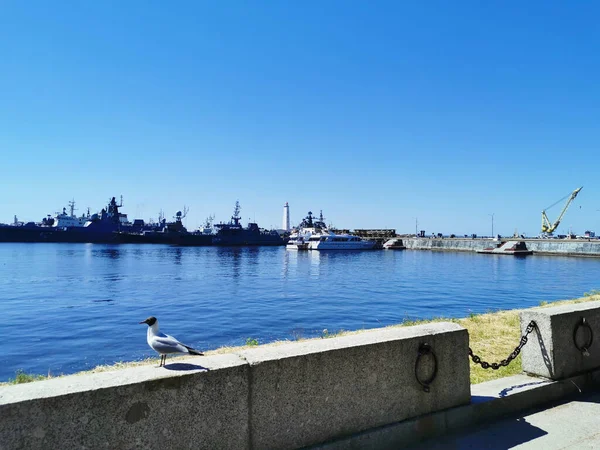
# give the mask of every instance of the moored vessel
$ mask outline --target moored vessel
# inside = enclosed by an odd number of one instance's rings
[[[223,223],[215,224],[216,233],[212,240],[213,245],[224,246],[277,246],[286,244],[284,240],[277,231],[261,229],[256,223],[251,223],[245,228],[240,224],[241,219],[240,214],[241,208],[237,200],[233,215],[229,223]]]
[[[301,223],[298,228],[293,231],[285,248],[292,250],[367,250],[375,248],[377,241],[365,240],[358,236],[355,236],[347,233],[337,234],[328,229],[323,218],[322,211],[318,219],[313,218],[311,211]]]
[[[212,234],[204,231],[206,230],[189,232],[184,225],[182,220],[187,214],[189,208],[185,207],[183,211],[177,211],[173,222],[167,222],[161,211],[158,223],[145,226],[133,232],[123,232],[119,233],[119,243],[162,244],[186,246],[203,246],[212,245]]]
[[[54,218],[50,217],[43,219],[40,223],[30,222],[23,224],[16,219],[14,224],[0,226],[0,242],[55,242],[78,243],[118,243],[118,233],[135,230],[135,226],[127,221],[127,216],[119,212],[122,202],[121,197],[121,204],[117,204],[115,197],[111,198],[107,207],[102,209],[101,213],[85,217],[85,222],[82,227],[83,218],[74,217],[74,202],[70,203],[71,215],[66,214],[66,209]]]

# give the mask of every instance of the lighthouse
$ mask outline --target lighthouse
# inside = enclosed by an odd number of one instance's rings
[[[289,206],[287,201],[284,206],[283,215],[283,222],[282,227],[284,231],[289,232],[290,230],[290,225]]]

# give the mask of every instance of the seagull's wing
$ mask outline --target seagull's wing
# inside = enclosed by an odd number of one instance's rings
[[[187,348],[173,337],[162,333],[152,338],[151,347],[156,351],[160,353],[188,353]]]

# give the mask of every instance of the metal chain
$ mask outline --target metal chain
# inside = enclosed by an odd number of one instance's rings
[[[491,368],[494,370],[498,370],[500,367],[507,366],[518,356],[521,351],[522,347],[526,344],[528,340],[528,336],[537,326],[536,321],[531,321],[528,325],[526,329],[526,333],[522,336],[519,344],[511,354],[507,358],[503,360],[499,363],[490,363],[482,361],[480,357],[474,354],[471,348],[469,348],[469,355],[472,359],[475,364],[480,364],[483,369]]]

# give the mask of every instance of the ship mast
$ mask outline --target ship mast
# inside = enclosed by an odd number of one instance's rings
[[[232,219],[233,224],[238,225],[241,218],[239,215],[241,210],[241,208],[238,200],[236,200],[236,202]]]
[[[68,202],[68,204],[70,211],[70,215],[71,217],[75,217],[74,215],[74,211],[76,211],[75,204],[75,202],[73,198],[72,200]]]
[[[209,215],[206,219],[204,223],[204,228],[209,228],[211,227],[214,220],[214,215]]]

